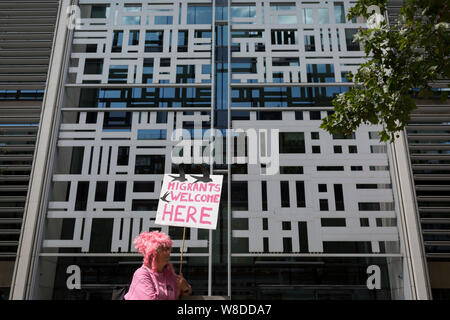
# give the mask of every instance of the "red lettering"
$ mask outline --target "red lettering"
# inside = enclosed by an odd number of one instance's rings
[[[164,222],[166,214],[169,214],[170,218],[169,217],[169,221],[172,221],[173,210],[173,206],[171,204],[171,210],[169,211],[166,210],[168,204],[166,203],[165,202],[164,207],[162,219]]]
[[[184,222],[184,220],[182,219],[178,219],[178,216],[183,213],[179,211],[180,208],[184,208],[186,207],[182,205],[178,205],[176,208],[175,213],[175,217],[174,221],[179,222]]]
[[[168,190],[176,190],[177,184],[179,183],[175,182],[169,182],[168,185]]]
[[[181,197],[179,196],[183,193],[179,193],[175,195],[174,194],[171,190],[171,199],[174,201],[179,201],[177,200]]]
[[[204,221],[203,218],[206,217],[204,218],[210,217],[210,215],[205,213],[205,211],[212,211],[212,208],[204,207],[201,208],[200,219],[200,223],[204,224],[208,224],[211,225],[211,221]]]
[[[196,218],[195,220],[194,216],[197,211],[195,207],[189,206],[188,209],[186,222],[189,223],[189,220],[192,219],[194,223],[197,223]],[[192,213],[191,211],[192,208]]]

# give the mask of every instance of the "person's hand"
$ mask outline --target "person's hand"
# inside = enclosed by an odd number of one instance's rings
[[[192,288],[183,276],[182,274],[178,275],[177,276],[177,284],[182,296],[186,296],[191,294],[192,292]]]

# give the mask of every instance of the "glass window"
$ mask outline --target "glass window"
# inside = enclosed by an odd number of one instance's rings
[[[392,202],[358,202],[358,205],[359,211],[390,211],[394,210],[394,203]]]
[[[231,9],[231,17],[234,18],[251,18],[256,16],[256,7],[254,6],[232,6]]]
[[[156,123],[167,123],[167,112],[157,112],[157,116]]]
[[[297,43],[297,31],[295,30],[272,30],[271,33],[271,40],[272,44],[282,45],[283,44],[288,45],[292,45]]]
[[[228,20],[228,8],[226,7],[220,6],[216,6],[216,20]]]
[[[132,113],[130,112],[105,112],[103,127],[103,130],[129,130],[131,129],[131,125]]]
[[[267,211],[267,181],[261,181],[261,187],[262,205],[262,209],[263,211]]]
[[[306,35],[304,36],[305,46],[305,51],[309,52],[310,51],[315,51],[315,37],[311,35]]]
[[[363,227],[369,227],[369,219],[367,218],[360,218],[360,226]]]
[[[123,31],[114,31],[113,35],[112,52],[121,52],[122,48],[123,36]]]
[[[165,155],[136,155],[135,174],[164,174],[165,162]]]
[[[127,82],[128,74],[128,65],[110,65],[109,72],[108,83],[125,83]]]
[[[369,131],[369,139],[380,139],[380,135],[379,133],[375,131],[371,131],[370,133]]]
[[[332,134],[332,138],[335,139],[356,139],[355,133],[350,134],[352,135],[335,134]]]
[[[273,111],[260,111],[262,112],[257,112],[257,120],[282,120],[282,114],[281,112]]]
[[[96,201],[106,201],[107,193],[108,182],[106,181],[97,181],[96,185],[95,200]]]
[[[289,182],[287,181],[280,181],[281,199],[281,207],[290,207],[289,196]]]
[[[387,153],[387,149],[386,145],[371,145],[370,148],[370,152],[373,153]]]
[[[84,74],[98,75],[103,73],[103,59],[86,59],[85,62]]]
[[[126,190],[127,182],[125,181],[117,181],[115,182],[114,195],[114,201],[125,201],[126,197]]]
[[[146,200],[138,200],[134,199],[136,200],[132,200],[132,211],[156,211],[158,206],[158,200],[154,199]]]
[[[75,209],[76,210],[84,211],[87,207],[87,203],[89,187],[89,181],[79,181],[78,183],[76,196]]]
[[[141,7],[140,5],[130,4],[126,4],[124,7],[124,11],[127,12],[141,12]]]
[[[359,189],[391,189],[392,187],[392,185],[390,184],[356,184],[356,188]]]
[[[389,169],[389,167],[387,166],[369,166],[369,170],[372,171],[388,171]]]
[[[357,153],[357,146],[353,145],[347,147],[349,148],[349,153]]]
[[[129,161],[129,147],[118,147],[117,165],[123,166],[124,165],[128,165]]]
[[[334,191],[335,199],[336,211],[344,211],[344,203],[343,188],[342,184],[334,184]]]
[[[328,8],[319,8],[318,10],[318,14],[319,24],[329,24],[330,22],[329,16],[329,12]]]
[[[129,45],[139,45],[139,34],[140,34],[139,30],[130,30],[129,37]]]
[[[173,17],[171,16],[155,16],[154,24],[157,25],[172,25],[173,23]]]
[[[280,174],[303,174],[303,167],[299,166],[280,166]]]
[[[268,230],[268,218],[263,218],[262,222],[263,226],[263,230]]]
[[[163,52],[163,31],[146,31],[145,44],[145,52]]]
[[[135,181],[133,185],[133,192],[143,192],[147,193],[150,192],[154,192],[154,188],[155,184],[154,181]]]
[[[279,147],[280,153],[305,153],[305,148],[304,133],[302,132],[281,132],[279,135]]]
[[[283,15],[279,15],[281,16],[277,16],[278,20],[277,22],[273,22],[271,23],[276,24],[278,21],[278,24],[297,24],[297,16]],[[272,16],[272,18],[275,18],[275,16]]]
[[[246,181],[232,181],[231,186],[231,197],[232,205],[234,210],[248,210],[248,182]]]
[[[334,9],[335,23],[345,23],[345,15],[344,4],[341,2],[335,2],[334,5]]]
[[[308,82],[333,82],[335,81],[334,72],[334,65],[332,64],[307,64],[307,78]]]
[[[317,171],[344,171],[344,167],[342,166],[317,166]]]
[[[188,7],[187,18],[187,24],[212,24],[212,7],[210,6],[189,5]]]
[[[319,203],[320,211],[327,211],[329,210],[328,203],[328,199],[319,199]]]
[[[313,18],[313,13],[312,8],[304,8],[302,9],[303,19],[303,23],[306,24],[312,24],[314,23]]]
[[[289,221],[282,221],[282,230],[291,230],[291,222]]]
[[[137,16],[124,16],[122,19],[122,24],[125,25],[140,25],[141,23],[141,17]]]
[[[140,140],[165,140],[166,138],[166,130],[148,129],[144,129],[146,130],[138,130],[138,134],[137,139]]]
[[[354,35],[358,33],[358,29],[345,29],[346,44],[347,50],[348,51],[360,51],[360,46],[358,42],[353,42]]]
[[[110,7],[105,5],[96,5],[92,6],[91,14],[90,18],[108,18],[110,10]]]
[[[312,111],[308,112],[310,113],[310,120],[321,120],[321,112],[319,111]]]
[[[178,31],[178,46],[177,51],[180,52],[187,52],[188,50],[188,31],[187,31],[182,30]]]
[[[296,191],[297,203],[297,207],[306,207],[305,198],[305,192],[304,181],[296,181]]]
[[[273,11],[289,11],[296,10],[296,8],[295,4],[288,5],[290,4],[283,5],[271,4],[270,6],[270,10]]]
[[[345,227],[346,225],[346,223],[345,218],[321,218],[321,226],[324,227]]]

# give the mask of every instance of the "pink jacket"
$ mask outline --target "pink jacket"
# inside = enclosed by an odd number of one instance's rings
[[[176,275],[168,268],[164,268],[162,273],[154,272],[147,266],[143,265],[135,271],[130,287],[127,293],[124,297],[125,300],[174,300],[178,298],[177,294],[178,290],[176,279]]]

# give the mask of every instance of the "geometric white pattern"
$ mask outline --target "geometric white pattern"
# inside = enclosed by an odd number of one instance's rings
[[[278,129],[280,133],[302,132],[305,140],[305,153],[280,154],[280,167],[303,167],[303,174],[263,175],[260,164],[248,164],[248,174],[233,174],[232,180],[247,182],[248,210],[232,211],[232,218],[248,220],[248,230],[232,230],[232,237],[248,240],[249,252],[284,252],[288,246],[290,252],[301,252],[305,236],[298,223],[306,223],[307,237],[307,252],[324,252],[324,243],[345,241],[370,242],[370,252],[383,252],[379,242],[397,242],[399,235],[395,222],[394,198],[391,187],[376,189],[359,189],[356,184],[387,186],[391,184],[386,146],[369,137],[369,133],[380,128],[363,126],[356,132],[356,139],[336,140],[319,128],[320,120],[310,120],[306,111],[303,120],[295,120],[295,111],[282,111],[282,120],[257,120],[256,112],[251,111],[249,120],[237,120],[232,123],[233,129]],[[140,231],[154,228],[169,229],[153,224],[157,208],[151,209],[158,200],[164,172],[171,172],[173,143],[170,138],[174,129],[190,128],[210,129],[210,112],[184,113],[178,109],[167,113],[167,120],[159,121],[157,111],[129,112],[129,127],[125,130],[104,130],[106,112],[98,112],[94,121],[88,119],[89,113],[80,111],[77,118],[61,124],[57,145],[57,164],[52,178],[54,184],[47,211],[48,230],[43,248],[75,248],[89,253],[94,219],[113,219],[110,253],[135,251],[131,241]],[[69,79],[72,83],[178,84],[182,83],[211,84],[211,24],[204,23],[192,24],[190,14],[195,6],[210,5],[211,1],[202,0],[153,2],[147,1],[115,0],[104,6],[105,1],[79,0],[80,6],[95,5],[105,10],[91,13],[89,6],[82,8],[81,30],[74,30]],[[338,2],[320,1],[313,3],[253,0],[233,0],[232,4],[233,64],[242,61],[254,63],[254,70],[241,70],[231,75],[233,83],[273,83],[345,82],[341,74],[356,69],[364,60],[364,52],[349,47],[345,33],[366,25],[341,20],[342,12],[347,13],[351,3],[347,0]],[[192,229],[184,247],[207,253],[208,242],[199,236],[199,230]],[[341,184],[345,211],[336,210],[333,186]],[[72,220],[73,233],[62,240],[58,234],[63,220]],[[328,65],[325,79],[309,78],[314,65]],[[297,181],[303,181],[305,193],[305,207],[297,207]],[[143,157],[153,172],[135,173],[136,160]],[[134,191],[134,184],[140,181],[155,184],[150,192]],[[79,154],[79,168],[72,174],[70,164],[76,150]],[[342,171],[317,171],[318,166],[344,166],[344,175]],[[267,181],[267,210],[263,210],[262,181]],[[288,205],[282,205],[281,181],[289,192]],[[128,152],[128,164],[118,164],[120,149]],[[146,211],[139,211],[133,203],[147,200]],[[96,199],[97,188],[105,188],[105,198]],[[126,192],[116,200],[118,182]],[[328,210],[320,210],[320,199],[327,203]],[[342,148],[342,154],[333,153],[335,144]],[[191,71],[189,78],[183,77],[187,66]],[[327,190],[318,192],[319,185],[327,185]],[[176,239],[173,246],[180,247],[182,242]],[[320,153],[312,153],[313,146],[320,149]],[[349,153],[349,146],[356,149],[357,153]],[[312,133],[319,134],[319,139],[312,139]],[[87,199],[79,200],[83,190]],[[67,184],[67,190],[58,189]],[[352,166],[362,170],[350,170]]]
[[[394,201],[389,170],[388,155],[384,153],[371,153],[371,146],[384,146],[376,139],[369,139],[369,133],[378,129],[372,126],[362,126],[355,134],[355,139],[333,139],[331,135],[319,128],[320,120],[309,120],[305,111],[305,120],[295,120],[295,112],[283,111],[283,119],[278,121],[249,119],[249,121],[233,121],[233,128],[279,129],[280,134],[284,132],[303,132],[305,139],[305,153],[280,154],[280,167],[303,166],[303,174],[293,174],[263,175],[260,165],[248,165],[248,174],[236,174],[232,176],[233,181],[248,181],[248,211],[233,211],[232,218],[248,218],[248,230],[233,230],[233,237],[248,238],[250,252],[264,252],[263,238],[268,238],[268,251],[273,252],[284,252],[283,238],[291,238],[292,252],[300,252],[301,241],[299,237],[298,222],[306,222],[308,252],[324,252],[323,243],[335,241],[371,242],[371,252],[375,253],[380,252],[379,242],[394,242],[399,240],[399,233],[395,223],[389,222],[397,216],[393,205]],[[332,188],[336,184],[342,184],[345,211],[336,210],[336,199]],[[297,207],[296,181],[304,181],[305,207]],[[288,181],[289,207],[282,207],[280,181]],[[389,203],[379,208],[361,211],[358,204],[364,202]],[[261,181],[267,181],[267,211],[262,210],[262,198]],[[341,219],[342,226],[323,226],[321,222],[323,218]],[[317,171],[319,166],[342,166],[344,171]],[[357,184],[382,186],[382,189],[357,189]],[[320,199],[327,199],[329,210],[320,211]],[[334,145],[342,146],[342,154],[334,154]],[[311,152],[313,146],[320,146],[320,153],[316,154]],[[349,153],[349,146],[356,146],[358,153]],[[319,192],[319,183],[328,187],[325,192]],[[320,139],[311,139],[311,132],[319,133]],[[288,222],[291,230],[283,230],[283,222]],[[263,218],[267,218],[267,230],[263,230]],[[383,170],[373,171],[374,167],[384,167]],[[351,167],[363,167],[356,171],[352,171]],[[367,219],[367,225],[361,223],[361,219]]]

